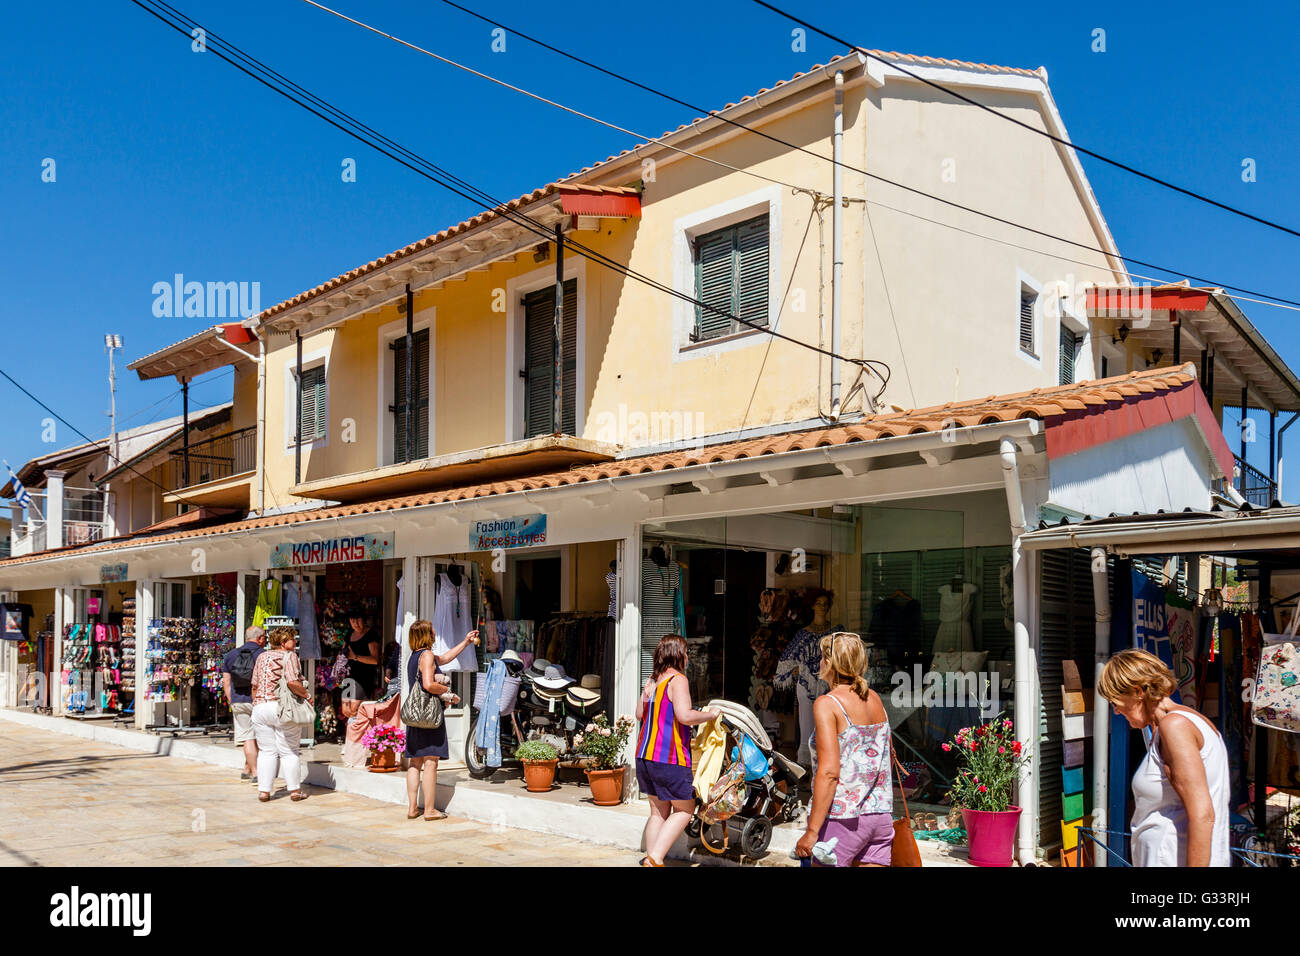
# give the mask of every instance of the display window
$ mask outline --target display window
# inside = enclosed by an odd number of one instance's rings
[[[751,709],[783,755],[810,767],[813,701],[829,688],[820,678],[820,638],[840,629],[860,634],[869,647],[868,681],[886,707],[905,769],[905,791],[919,803],[937,802],[948,788],[955,763],[941,747],[960,728],[1011,709],[1013,613],[1010,546],[1003,502],[992,492],[886,505],[837,505],[816,509],[657,524],[644,529],[640,572],[641,621],[640,680],[648,679],[658,639],[671,632],[683,635],[688,645],[687,678],[697,707],[721,698]]]

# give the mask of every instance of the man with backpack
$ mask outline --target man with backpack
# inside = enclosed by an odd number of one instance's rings
[[[251,684],[253,669],[257,658],[264,649],[266,634],[262,627],[253,625],[246,630],[244,643],[234,648],[224,656],[221,667],[224,692],[231,708],[234,733],[234,743],[243,747],[246,765],[240,779],[256,781],[258,750],[252,727],[252,709]]]

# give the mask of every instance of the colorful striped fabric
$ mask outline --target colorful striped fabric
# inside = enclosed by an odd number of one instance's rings
[[[690,728],[676,721],[673,704],[666,691],[673,675],[662,679],[655,689],[642,720],[637,745],[637,758],[691,768]]]

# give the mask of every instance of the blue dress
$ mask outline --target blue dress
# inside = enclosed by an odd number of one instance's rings
[[[450,757],[445,722],[436,729],[411,727],[406,728],[407,743],[404,755],[408,758],[436,757],[444,759]],[[428,653],[428,649],[411,655],[407,666],[408,686],[413,687],[420,681],[419,662],[422,655]]]

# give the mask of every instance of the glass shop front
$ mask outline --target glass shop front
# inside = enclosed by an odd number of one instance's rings
[[[867,505],[839,505],[817,509],[654,524],[644,528],[641,564],[641,681],[649,677],[656,643],[666,633],[681,633],[689,644],[688,677],[695,706],[719,697],[746,706],[757,716],[780,752],[808,768],[814,698],[828,689],[819,678],[821,635],[838,630],[858,632],[869,645],[869,681],[886,707],[906,774],[905,791],[918,804],[937,803],[950,784],[954,763],[940,746],[961,727],[1012,709],[1013,609],[1010,540],[1005,499],[998,491]]]

